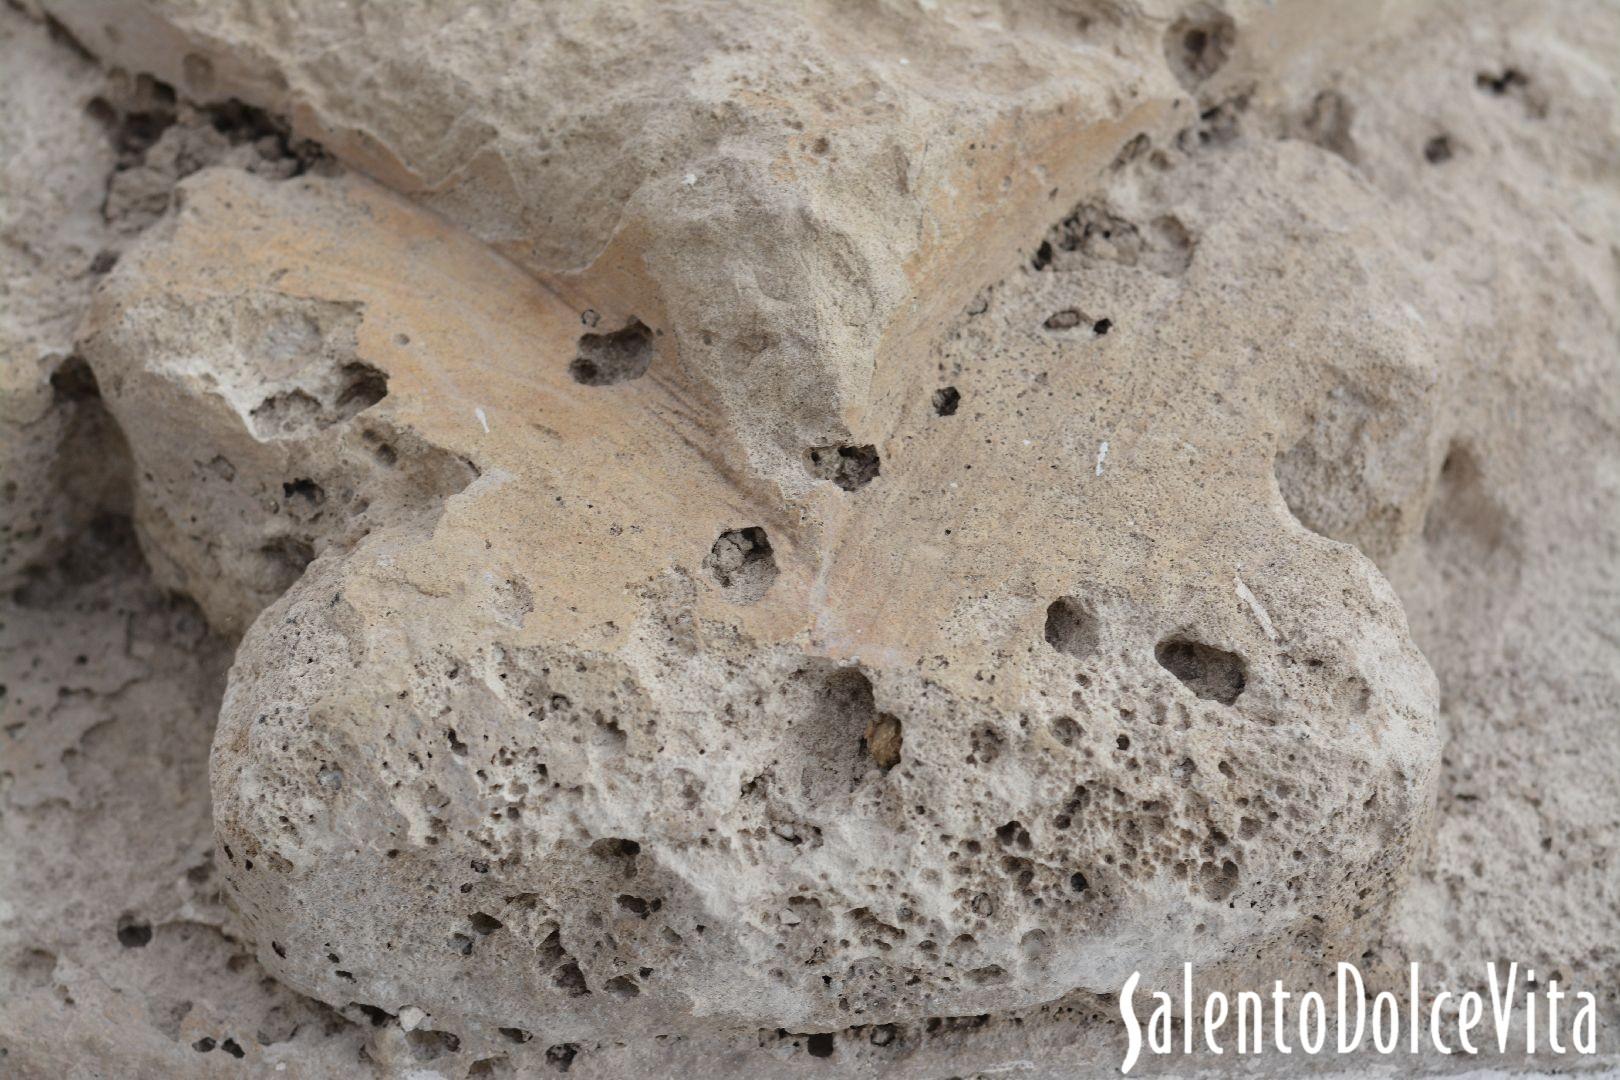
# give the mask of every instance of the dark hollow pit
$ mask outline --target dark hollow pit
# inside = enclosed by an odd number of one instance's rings
[[[1236,25],[1231,17],[1205,4],[1199,4],[1170,27],[1165,40],[1166,59],[1177,78],[1185,88],[1191,89],[1211,77],[1227,62],[1236,42]]]
[[[1086,318],[1078,309],[1071,308],[1061,310],[1050,315],[1044,322],[1044,327],[1049,330],[1063,330],[1072,329],[1080,325]]]
[[[152,939],[153,933],[151,925],[147,923],[126,919],[120,921],[116,932],[118,941],[124,948],[138,948],[147,946]]]
[[[342,372],[343,384],[336,401],[337,412],[341,418],[347,419],[380,402],[388,394],[388,374],[373,366],[359,361],[344,365]]]
[[[765,530],[759,526],[725,531],[716,540],[703,564],[713,580],[725,591],[727,599],[746,604],[760,598],[777,576],[778,570],[771,545]]]
[[[1476,85],[1479,89],[1495,96],[1503,96],[1513,90],[1525,88],[1529,83],[1528,77],[1516,69],[1508,68],[1499,73],[1481,72],[1476,75]]]
[[[1097,618],[1084,603],[1072,597],[1062,597],[1052,603],[1047,610],[1044,632],[1044,640],[1059,652],[1077,659],[1083,659],[1096,653],[1099,643]]]
[[[100,392],[96,377],[86,361],[75,355],[67,358],[52,373],[49,380],[56,403],[82,401],[100,398]]]
[[[655,350],[652,331],[637,318],[622,329],[606,334],[587,333],[580,337],[577,354],[569,368],[570,375],[578,383],[591,386],[605,386],[640,378],[649,369]]]
[[[1159,664],[1174,675],[1200,699],[1213,700],[1229,705],[1235,702],[1246,686],[1246,664],[1239,655],[1184,638],[1171,638],[1159,643],[1155,652]]]
[[[813,448],[808,452],[808,469],[817,478],[831,481],[843,490],[854,491],[868,484],[880,474],[881,464],[875,445],[868,444],[863,446],[832,446]]]

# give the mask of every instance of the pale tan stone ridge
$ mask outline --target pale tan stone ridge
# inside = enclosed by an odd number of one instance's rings
[[[1474,959],[1512,955],[1620,1000],[1613,974],[1620,647],[1614,642],[1620,257],[1614,10],[1597,5],[923,4],[281,5],[42,1],[55,34],[6,12],[7,48],[50,48],[22,121],[3,128],[12,189],[47,170],[46,131],[72,153],[72,182],[7,212],[5,256],[25,299],[7,319],[3,454],[28,526],[4,534],[6,733],[24,752],[0,762],[1,842],[38,865],[0,891],[1,970],[22,1004],[0,1020],[25,1069],[71,1075],[117,1029],[72,1013],[74,1000],[148,1003],[126,1044],[138,1068],[176,1076],[284,1066],[313,1075],[646,1075],[716,1068],[727,1074],[1114,1073],[1120,1042],[1110,995],[1133,969],[1170,990],[1189,960],[1207,987],[1308,983],[1339,958],[1389,984],[1417,957],[1450,986],[1480,979]],[[165,834],[149,864],[56,931],[23,897],[93,889],[94,864],[50,847],[54,835],[114,861],[143,813]]]

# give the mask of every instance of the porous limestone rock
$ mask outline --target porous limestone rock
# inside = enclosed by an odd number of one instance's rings
[[[165,278],[165,287],[125,306],[102,303],[79,343],[98,373],[103,400],[124,430],[143,430],[132,451],[140,477],[133,512],[160,581],[193,596],[220,630],[238,636],[265,605],[283,593],[327,544],[351,545],[380,519],[397,525],[438,509],[444,497],[464,486],[474,474],[470,464],[434,450],[367,412],[388,394],[388,375],[359,358],[355,336],[361,317],[358,304],[310,300],[269,288],[193,294]],[[118,279],[156,275],[146,246]],[[244,246],[274,242],[258,228],[241,238]]]
[[[1349,38],[1409,16],[1397,6],[1244,3],[1229,13],[1209,4],[1159,0],[1130,10],[1104,0],[1039,5],[959,3],[870,5],[854,18],[844,4],[707,0],[651,5],[629,0],[584,5],[200,4],[185,0],[141,0],[109,9],[68,0],[41,3],[93,51],[131,70],[152,72],[199,102],[243,100],[283,117],[338,158],[437,211],[539,274],[611,333],[638,321],[666,336],[665,348],[718,402],[736,463],[797,495],[806,487],[797,459],[804,446],[870,441],[888,422],[870,414],[870,387],[893,358],[917,352],[974,291],[999,275],[1024,240],[1080,195],[1136,134],[1179,129],[1198,108],[1192,92],[1216,101],[1257,65],[1297,59],[1287,48]]]
[[[282,483],[290,508],[310,478],[438,507],[435,523],[396,514],[338,537],[255,623],[240,648],[215,741],[215,815],[228,887],[267,967],[292,986],[334,1003],[421,1010],[443,1031],[517,1029],[557,1042],[614,1031],[670,1032],[706,1022],[823,1028],[1039,1002],[1078,986],[1106,992],[1139,967],[1161,977],[1302,934],[1357,943],[1426,832],[1437,759],[1434,684],[1387,586],[1363,555],[1302,530],[1277,494],[1272,464],[1308,404],[1347,384],[1403,400],[1407,425],[1423,432],[1432,364],[1397,253],[1357,186],[1305,148],[1282,142],[1181,172],[1142,160],[1143,188],[1181,210],[1143,225],[1088,205],[1058,224],[1033,269],[1019,271],[908,368],[882,373],[874,409],[897,419],[871,448],[805,448],[807,473],[829,453],[848,463],[788,501],[708,449],[726,412],[647,338],[601,345],[573,307],[472,239],[358,177],[263,181],[215,169],[185,180],[172,225],[149,231],[98,292],[82,344],[131,443],[146,539],[189,580],[217,578],[212,543],[151,527],[144,506],[254,503]],[[286,434],[263,419],[290,391],[276,363],[305,373],[316,435],[276,459]],[[578,380],[576,359],[639,348],[654,351],[643,378]],[[357,370],[387,393],[345,412],[342,373]],[[433,461],[469,461],[476,478],[455,494]],[[1234,302],[1255,313],[1235,339],[1211,314]],[[178,455],[164,414],[199,415]],[[950,416],[935,405],[942,370],[962,397]],[[196,464],[222,459],[242,467],[202,484]]]
[[[1031,81],[1021,50],[982,48],[988,73],[1017,84],[1011,101],[952,97],[951,138],[994,141],[998,125],[1031,126],[989,158],[959,151],[913,177],[894,141],[927,137],[960,22],[915,16],[917,68],[861,53],[814,8],[797,35],[828,62],[788,109],[737,107],[717,144],[699,123],[658,127],[683,155],[562,228],[473,228],[542,275],[537,281],[466,235],[355,177],[261,181],[210,170],[182,183],[179,209],[112,272],[81,337],[136,461],[136,520],[161,576],[195,594],[216,624],[233,632],[297,578],[243,640],[215,746],[216,821],[232,894],[271,971],[325,1000],[424,1010],[442,1030],[543,1032],[550,1040],[714,1022],[821,1027],[1039,1002],[1078,986],[1106,992],[1138,966],[1158,977],[1300,935],[1357,943],[1424,835],[1435,774],[1434,686],[1390,591],[1362,555],[1302,531],[1280,499],[1272,465],[1315,402],[1340,396],[1380,424],[1361,443],[1399,463],[1383,499],[1420,502],[1431,477],[1434,364],[1397,247],[1346,170],[1288,142],[1179,173],[1174,160],[1224,138],[1243,96],[1210,107],[1173,141],[1119,130],[1126,109],[1103,80]],[[1086,28],[1155,54],[1153,108],[1167,116],[1237,48],[1230,18],[1199,7],[1169,26],[1150,19]],[[907,318],[965,298],[972,271],[934,271],[991,212],[942,189],[1001,172],[995,247],[1032,260],[923,344]],[[792,119],[823,86],[867,83],[889,114],[837,134]],[[1018,225],[1106,165],[1114,202],[1083,201],[1037,243]],[[728,320],[759,320],[758,304],[715,285],[769,277],[786,297],[755,346]],[[668,56],[614,89],[709,85]],[[412,84],[425,96],[469,61],[456,49],[434,54]],[[564,188],[581,192],[604,163],[559,149]],[[483,195],[489,171],[473,167],[465,198],[488,219],[515,204]],[[401,25],[388,48],[465,31],[461,22]],[[415,114],[402,159],[430,168],[436,144]],[[697,42],[708,67],[754,15]],[[764,30],[760,78],[782,79],[780,41]],[[374,169],[327,118],[318,133],[338,154]],[[310,77],[296,48],[273,61],[288,88]],[[902,315],[894,282],[909,273],[927,299]],[[1060,176],[1033,150],[1059,125]],[[590,85],[606,76],[589,61],[556,77]],[[1236,336],[1218,314],[1233,303],[1252,313]],[[726,214],[714,214],[713,182],[730,169]],[[864,199],[829,197],[887,171]],[[320,108],[268,100],[308,124]],[[846,323],[827,331],[827,290]],[[902,218],[927,238],[894,242]],[[229,18],[218,39],[257,31]],[[832,164],[779,161],[790,148]],[[628,246],[651,272],[623,271]]]
[[[107,436],[75,460],[30,433],[4,443],[105,493],[83,505],[131,516],[158,584],[187,593],[237,650],[212,754],[216,867],[262,992],[212,987],[201,965],[230,951],[196,846],[195,755],[139,773],[176,794],[155,868],[181,884],[130,874],[128,907],[94,906],[72,925],[146,926],[175,962],[149,981],[142,1068],[182,1037],[209,1076],[230,1015],[268,1007],[250,1062],[334,1069],[357,1037],[292,990],[364,1021],[378,1070],[486,1076],[508,1067],[635,1076],[724,1053],[774,1076],[834,1053],[850,1070],[1113,1072],[1112,1031],[1092,1003],[1136,968],[1167,987],[1187,960],[1206,978],[1244,985],[1354,957],[1370,971],[1429,952],[1463,981],[1475,933],[1501,956],[1523,947],[1601,980],[1613,946],[1574,947],[1552,922],[1611,940],[1613,811],[1605,786],[1620,665],[1598,627],[1612,610],[1616,165],[1614,86],[1592,42],[1615,38],[1614,15],[1506,4],[1477,20],[1448,5],[1025,7],[642,6],[90,5],[43,0],[85,46],[128,71],[96,108],[116,151],[93,243],[121,252],[68,354],[68,307],[29,382],[52,426],[82,415]],[[207,710],[225,645],[125,568],[105,586],[73,555],[76,594],[39,569],[60,538],[88,532],[68,518],[14,549],[25,610],[127,601],[138,663],[114,650],[56,707],[52,667],[6,672],[24,694],[28,754],[0,769],[12,831],[95,837],[96,852],[136,846],[130,831],[56,819],[53,798],[107,792],[106,761],[161,727],[148,705],[167,679],[187,694],[176,732]],[[13,948],[49,924],[4,910],[9,981],[26,1000],[0,1027],[35,1062],[71,1062],[37,1033],[92,987],[67,929],[43,948]],[[24,615],[0,656],[43,656],[49,635],[106,636],[79,612]],[[38,869],[3,901],[92,873],[31,838]],[[302,147],[234,97],[285,115],[354,173]],[[1392,577],[1442,678],[1442,696],[1371,556]],[[1517,762],[1580,781],[1579,794],[1551,796]],[[1538,898],[1513,885],[1526,873],[1571,884]],[[175,972],[197,971],[202,1009],[179,999]],[[82,227],[92,183],[56,214]],[[101,795],[125,823],[150,811]],[[1453,728],[1442,782],[1441,700]],[[1477,800],[1505,818],[1497,846]]]

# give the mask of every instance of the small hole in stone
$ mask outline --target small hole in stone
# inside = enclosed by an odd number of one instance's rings
[[[1528,86],[1529,78],[1515,68],[1507,68],[1497,75],[1481,72],[1476,75],[1476,87],[1496,96],[1505,95],[1511,90]]]
[[[808,453],[808,470],[819,479],[831,481],[843,490],[853,491],[866,485],[880,474],[880,459],[874,445],[861,446],[832,446],[813,448]]]
[[[640,990],[635,980],[629,976],[618,976],[607,981],[603,986],[603,990],[610,995],[624,999],[639,996]]]
[[[764,529],[758,526],[725,531],[715,542],[703,565],[713,579],[725,592],[727,599],[737,603],[748,603],[758,600],[767,590],[778,574],[771,544]]]
[[[592,842],[588,850],[594,856],[605,859],[623,859],[632,860],[641,850],[640,844],[633,840],[621,838],[606,838]]]
[[[345,419],[351,417],[381,401],[388,393],[388,377],[386,373],[371,365],[361,362],[351,362],[343,368],[344,387],[336,402],[338,414]]]
[[[1047,330],[1064,330],[1071,329],[1079,325],[1085,318],[1079,310],[1070,308],[1055,312],[1046,319],[1043,325]]]
[[[66,358],[53,372],[49,378],[54,400],[57,404],[100,398],[99,385],[92,369],[81,357],[76,355]]]
[[[294,500],[300,500],[304,505],[303,510],[313,509],[323,504],[326,498],[324,490],[319,484],[308,478],[300,478],[283,484],[284,499],[290,503]]]
[[[1202,699],[1214,700],[1231,705],[1243,691],[1246,683],[1246,664],[1239,655],[1184,638],[1171,638],[1159,643],[1154,653],[1159,663]]]
[[[1088,882],[1086,878],[1082,873],[1077,872],[1072,874],[1069,880],[1070,887],[1075,893],[1084,893],[1088,887]]]
[[[885,771],[892,769],[900,760],[903,743],[902,725],[899,719],[889,713],[876,713],[868,725],[863,737],[865,747],[876,764]]]
[[[1084,735],[1083,728],[1070,716],[1061,716],[1052,722],[1052,731],[1057,740],[1066,747],[1072,747],[1082,739]]]
[[[393,1016],[381,1008],[373,1005],[351,1002],[350,1004],[364,1015],[374,1027],[381,1027]]]
[[[149,923],[139,921],[127,916],[119,921],[116,933],[118,941],[124,948],[137,948],[144,947],[150,943],[153,935],[152,928]]]
[[[935,414],[942,417],[955,415],[961,400],[961,393],[953,386],[948,386],[935,391],[932,398],[932,402]]]
[[[575,381],[584,385],[605,386],[639,378],[648,370],[656,351],[651,330],[638,319],[633,319],[625,328],[608,334],[587,333],[581,336],[576,357],[570,364],[569,371]]]
[[[1111,320],[1107,318],[1103,318],[1096,321],[1093,325],[1093,330],[1095,334],[1099,336],[1106,335],[1110,330],[1112,326]]]
[[[1205,4],[1199,4],[1171,26],[1165,40],[1166,59],[1174,74],[1185,88],[1191,89],[1214,75],[1228,60],[1236,41],[1236,26],[1231,17]]]
[[[1432,164],[1439,164],[1449,160],[1453,157],[1454,151],[1449,137],[1445,135],[1438,135],[1428,140],[1425,144],[1423,152],[1426,161]]]
[[[588,996],[590,991],[582,971],[576,962],[568,962],[554,972],[552,981],[554,985],[572,997]]]
[[[481,935],[487,935],[502,928],[504,924],[499,920],[483,912],[476,912],[469,916],[469,923],[474,930]]]
[[[514,1027],[502,1027],[498,1029],[500,1034],[506,1038],[512,1041],[520,1044],[529,1042],[533,1036],[526,1030]]]
[[[1083,659],[1097,652],[1099,641],[1097,621],[1093,613],[1080,601],[1071,597],[1063,597],[1053,602],[1047,609],[1044,633],[1045,641],[1059,652],[1077,659]]]
[[[835,1036],[831,1033],[816,1033],[808,1036],[806,1040],[806,1049],[811,1056],[819,1058],[826,1058],[832,1056],[835,1051]]]

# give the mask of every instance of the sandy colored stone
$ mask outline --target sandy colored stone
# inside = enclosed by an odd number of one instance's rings
[[[110,276],[85,326],[83,344],[142,466],[141,507],[177,491],[197,505],[194,475],[166,468],[137,380],[151,379],[169,328],[222,322],[210,386],[270,355],[259,311],[354,312],[298,354],[339,372],[356,363],[386,376],[387,397],[322,429],[363,445],[374,422],[470,466],[477,478],[446,499],[431,529],[403,519],[333,543],[244,638],[216,738],[215,813],[233,897],[269,968],[306,993],[383,1008],[421,1007],[443,1031],[518,1028],[551,1042],[713,1023],[820,1028],[1036,1003],[1078,986],[1104,993],[1141,966],[1159,975],[1310,931],[1356,948],[1425,833],[1435,775],[1434,688],[1390,590],[1361,554],[1301,530],[1277,495],[1272,472],[1282,433],[1339,379],[1412,398],[1408,423],[1421,431],[1432,362],[1389,239],[1351,223],[1373,217],[1354,186],[1295,143],[1212,162],[1180,195],[1186,223],[1163,231],[1197,247],[1181,276],[1077,243],[1074,252],[1114,325],[1050,332],[1036,315],[1074,280],[1067,251],[1045,271],[1020,271],[936,348],[879,388],[897,424],[877,445],[882,471],[837,472],[792,501],[715,461],[702,440],[724,413],[659,356],[644,379],[580,383],[569,371],[581,334],[577,313],[484,247],[362,179],[267,182],[213,170],[185,182],[173,227],[151,231]],[[188,459],[246,460],[273,381],[260,374],[215,435],[200,423],[187,431]],[[1205,330],[1241,259],[1250,318],[1242,342]],[[886,773],[865,736],[883,713],[901,727],[904,753]],[[940,365],[967,388],[963,409],[945,419],[931,405]],[[364,456],[311,445],[295,472],[318,475]],[[372,465],[371,490],[405,483],[420,454]],[[1311,242],[1275,248],[1269,268],[1252,239],[1284,225]],[[1381,269],[1344,293],[1350,251]],[[181,563],[196,556],[148,526],[151,545]],[[1332,370],[1306,362],[1338,346]]]
[[[1418,958],[1433,986],[1479,982],[1478,958],[1511,956],[1595,990],[1613,1011],[1620,644],[1615,643],[1617,239],[1616,18],[1600,5],[1152,5],[1140,10],[713,5],[470,9],[44,3],[112,73],[101,90],[89,61],[7,12],[8,44],[50,56],[8,145],[7,187],[31,184],[58,138],[82,179],[8,217],[6,253],[30,260],[6,343],[6,477],[26,475],[30,526],[5,537],[3,843],[30,870],[3,889],[0,1048],[39,1074],[85,1075],[119,1051],[156,1075],[211,1075],[241,1067],[415,1075],[1113,1074],[1120,1056],[1110,994],[1133,968],[1171,988],[1182,960],[1223,985],[1307,984],[1340,957],[1389,986]],[[209,809],[196,770],[215,710]]]
[[[1233,39],[1230,17],[1207,5],[1154,4],[1131,14],[1104,4],[1023,7],[965,4],[873,6],[854,19],[840,4],[715,3],[409,8],[392,4],[231,6],[157,0],[121,5],[115,15],[69,0],[43,4],[95,53],[133,70],[152,72],[199,101],[244,100],[283,116],[346,163],[415,198],[533,271],[612,331],[638,320],[664,335],[667,354],[717,399],[730,458],[791,494],[803,494],[802,447],[868,440],[890,420],[874,414],[873,384],[893,358],[902,365],[1060,209],[1073,203],[1139,132],[1173,133],[1194,112],[1188,89],[1224,95],[1249,66],[1274,63],[1285,46],[1321,48],[1313,6],[1244,5],[1239,13],[1252,32]],[[1335,10],[1335,41],[1371,26],[1367,12]]]

